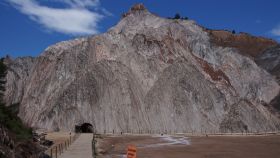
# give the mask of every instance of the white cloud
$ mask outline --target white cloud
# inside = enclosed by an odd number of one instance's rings
[[[69,5],[70,6],[74,8],[78,8],[81,7],[79,8],[94,7],[98,7],[100,5],[100,1],[98,0],[55,0],[58,2],[62,2]]]
[[[272,28],[271,34],[272,32],[272,35],[276,36],[280,36],[280,24],[277,26],[273,29]]]
[[[66,34],[77,35],[94,34],[98,33],[98,23],[104,16],[101,14],[91,10],[90,8],[95,8],[99,7],[99,0],[48,0],[51,2],[58,2],[68,6],[65,8],[55,8],[47,6],[43,6],[43,5],[34,0],[8,0],[11,4],[21,12],[29,16],[29,18],[33,20],[42,25],[49,30],[58,32]]]

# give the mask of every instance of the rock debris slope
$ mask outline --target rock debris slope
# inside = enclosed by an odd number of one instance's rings
[[[175,20],[162,18],[150,13],[142,4],[132,7],[123,17],[119,23],[104,34],[58,43],[46,49],[41,55],[24,66],[15,67],[18,63],[22,63],[20,58],[10,64],[11,70],[8,75],[8,91],[6,97],[10,102],[20,102],[20,117],[31,126],[56,130],[61,129],[66,130],[73,129],[75,124],[86,122],[91,123],[98,132],[121,132],[139,132],[158,131],[177,132],[222,132],[269,131],[278,130],[280,126],[279,119],[270,113],[264,105],[274,99],[279,92],[279,86],[275,79],[264,70],[260,68],[250,58],[240,55],[236,49],[225,47],[216,46],[210,42],[210,37],[208,32],[191,20]]]

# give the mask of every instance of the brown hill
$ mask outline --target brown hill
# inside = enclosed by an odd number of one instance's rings
[[[232,32],[223,30],[211,30],[207,29],[207,33],[208,32],[210,37],[210,41],[214,44],[218,46],[225,47],[229,47],[236,48],[240,54],[254,58],[260,55],[267,49],[277,45],[278,44],[276,41],[269,39],[266,38],[253,36],[247,33],[245,33],[233,34]]]

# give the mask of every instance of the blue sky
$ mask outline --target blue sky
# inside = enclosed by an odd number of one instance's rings
[[[81,36],[86,36],[106,32],[106,30],[115,25],[120,19],[121,14],[127,11],[133,4],[142,3],[152,12],[164,17],[173,17],[175,13],[179,13],[183,16],[186,16],[194,20],[199,24],[212,29],[221,29],[236,30],[236,32],[247,32],[255,35],[268,37],[280,41],[280,0],[185,0],[118,0],[32,0],[0,0],[0,57],[8,54],[13,57],[26,56],[38,56],[46,47],[57,42],[70,39]]]

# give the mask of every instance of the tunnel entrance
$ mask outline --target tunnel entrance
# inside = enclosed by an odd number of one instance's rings
[[[76,125],[75,128],[75,132],[78,133],[93,133],[93,128],[92,124],[88,123],[84,123],[80,125]]]

